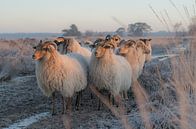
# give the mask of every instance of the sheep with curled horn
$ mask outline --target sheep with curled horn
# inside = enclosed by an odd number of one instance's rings
[[[73,39],[71,38],[58,37],[53,41],[57,44],[58,48],[58,51],[62,54],[66,54],[67,52],[67,47],[70,41],[71,43]]]
[[[34,47],[35,51],[33,55],[33,59],[35,60],[36,64],[36,76],[38,85],[44,95],[49,96],[47,97],[52,96],[53,103],[52,108],[52,114],[56,113],[55,112],[55,104],[54,106],[55,98],[54,94],[56,91],[60,92],[63,97],[63,114],[64,112],[64,101],[68,102],[67,103],[67,107],[66,110],[69,111],[71,110],[71,99],[76,92],[79,92],[86,88],[87,84],[88,66],[88,64],[84,58],[84,57],[76,53],[73,53],[65,55],[60,54],[57,50],[57,45],[51,41],[47,41],[43,43],[40,42],[36,47]]]
[[[132,80],[133,82],[137,80],[140,75],[141,75],[145,61],[146,54],[149,54],[150,52],[150,51],[144,43],[145,42],[139,41],[141,40],[136,41],[132,40],[127,40],[129,41],[125,41],[125,43],[123,43],[119,49],[118,53],[126,58],[132,68],[132,74],[133,72]]]
[[[98,38],[93,42],[94,43],[88,46],[92,49],[91,50],[92,52],[94,48],[95,49],[101,42],[105,41],[105,39],[101,37],[99,38]]]
[[[65,38],[61,37],[59,40],[59,38],[55,39],[56,44],[58,42],[56,41],[61,41],[61,43],[64,43],[66,47],[64,48],[65,50],[64,49],[65,53],[64,54],[70,53],[75,52],[73,53],[77,53],[83,56],[87,61],[88,62],[89,62],[91,54],[90,50],[89,50],[86,48],[81,46],[79,42],[73,38]]]
[[[151,42],[149,42],[153,39],[140,39],[138,40],[143,41],[150,51],[150,53],[148,54],[146,54],[146,60],[147,62],[151,61],[152,55],[152,49]]]
[[[121,56],[115,55],[114,51],[113,50],[115,46],[113,44],[113,40],[109,40],[111,39],[107,40],[106,40],[100,43],[93,52],[90,63],[89,72],[89,78],[90,84],[91,84],[96,87],[100,90],[105,89],[103,90],[108,90],[111,95],[113,95],[115,100],[117,104],[121,104],[120,98],[120,93],[126,92],[130,87],[131,85],[131,79],[132,77],[131,68],[129,64],[125,58]]]

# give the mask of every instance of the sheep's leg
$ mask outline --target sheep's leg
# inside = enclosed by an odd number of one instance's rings
[[[67,113],[70,113],[71,112],[72,104],[71,97],[67,97],[66,100],[67,106],[66,104],[66,109]]]
[[[118,107],[121,106],[122,106],[122,99],[120,95],[115,95],[114,98],[116,103]]]
[[[52,95],[52,115],[55,115],[55,92],[53,92]]]
[[[93,98],[93,94],[91,92],[90,95],[91,101]]]
[[[78,104],[78,108],[79,110],[81,105],[82,95],[83,91],[80,91],[79,94],[79,100]]]
[[[78,105],[79,101],[78,103],[79,96],[79,93],[77,93],[76,98],[76,102],[75,105],[77,111],[78,109]]]
[[[108,96],[109,98],[109,103],[110,105],[114,105],[113,96],[110,92]]]
[[[66,113],[65,112],[65,100],[63,96],[62,97],[62,114]]]
[[[123,95],[125,100],[129,100],[128,99],[127,91],[123,91]]]
[[[98,110],[100,110],[101,104],[100,98],[98,101]]]
[[[77,92],[76,102],[75,107],[76,105],[76,110],[79,110],[80,108],[80,104],[82,96],[82,92],[81,90],[78,94]]]

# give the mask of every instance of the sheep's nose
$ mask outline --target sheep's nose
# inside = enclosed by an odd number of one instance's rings
[[[99,53],[95,52],[95,56],[96,55]]]
[[[35,59],[35,55],[32,55],[32,58]]]

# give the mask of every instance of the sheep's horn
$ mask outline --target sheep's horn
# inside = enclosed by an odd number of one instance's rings
[[[39,44],[42,44],[42,40],[40,40]]]
[[[57,50],[57,44],[51,41],[52,42],[45,42],[45,44],[46,46],[51,45]]]
[[[53,42],[52,41],[51,46],[52,44],[57,51],[57,44]]]
[[[107,40],[111,39],[111,35],[107,35],[105,39],[106,40]]]

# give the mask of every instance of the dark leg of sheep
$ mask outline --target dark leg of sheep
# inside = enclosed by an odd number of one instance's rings
[[[66,113],[65,112],[65,100],[63,96],[62,97],[62,114]]]
[[[55,92],[53,92],[52,95],[52,115],[55,115]]]
[[[113,96],[110,92],[108,96],[109,98],[109,103],[110,105],[114,105]]]
[[[90,93],[90,98],[93,99],[93,95],[94,94]]]
[[[82,96],[82,91],[81,91],[77,93],[75,106],[77,111],[78,110],[80,109],[80,104]]]
[[[98,101],[98,110],[100,110],[101,104],[100,98]]]

